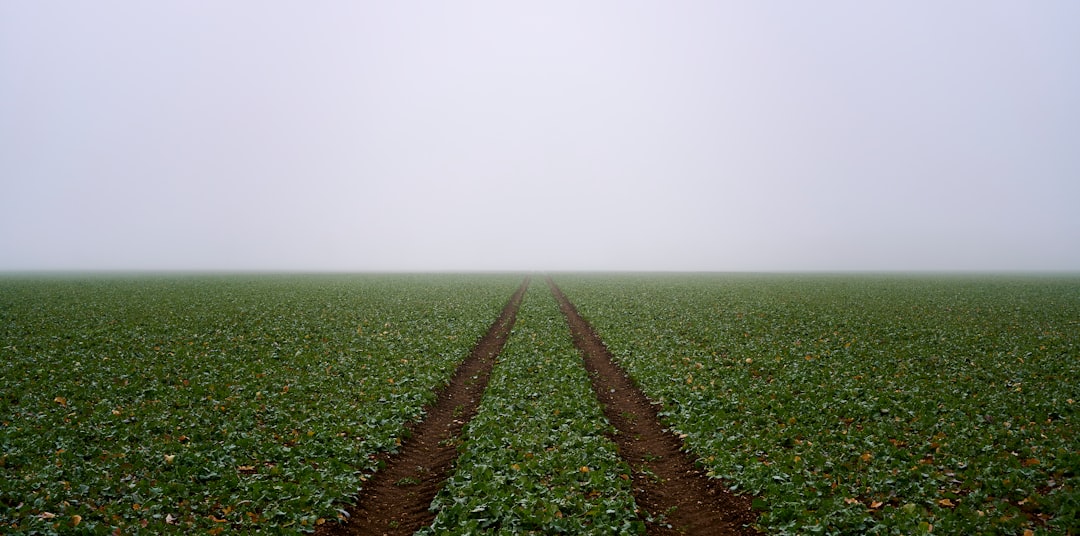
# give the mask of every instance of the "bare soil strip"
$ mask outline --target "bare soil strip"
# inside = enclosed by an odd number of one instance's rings
[[[323,524],[316,533],[335,535],[410,535],[433,521],[435,513],[429,511],[429,506],[448,476],[457,456],[456,441],[466,423],[475,415],[482,395],[487,385],[496,356],[500,353],[515,322],[517,311],[530,281],[527,277],[504,308],[499,317],[458,368],[449,384],[439,395],[434,405],[427,410],[425,419],[410,429],[410,437],[404,441],[399,453],[386,459],[386,466],[376,472],[363,490],[356,506],[350,510],[350,521],[343,525]]]
[[[757,535],[749,526],[758,518],[751,508],[751,498],[732,494],[716,480],[709,480],[681,449],[681,440],[663,429],[657,417],[657,409],[614,362],[610,353],[599,337],[549,277],[547,281],[569,323],[575,345],[582,354],[596,394],[604,409],[605,415],[617,430],[612,439],[618,444],[620,454],[633,469],[633,492],[638,506],[650,514],[654,521],[647,523],[647,533],[653,535],[679,534],[694,535]]]

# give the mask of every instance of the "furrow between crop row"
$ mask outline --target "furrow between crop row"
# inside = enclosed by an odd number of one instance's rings
[[[457,437],[475,414],[490,377],[493,364],[500,353],[514,325],[518,310],[529,284],[527,277],[504,308],[500,316],[457,369],[450,383],[439,395],[434,405],[427,410],[425,419],[410,430],[409,438],[403,442],[400,452],[385,461],[386,465],[374,475],[364,488],[358,503],[350,514],[350,522],[343,525],[325,525],[319,532],[325,534],[359,534],[406,535],[430,524],[434,516],[429,506],[454,464]]]
[[[624,460],[633,467],[633,492],[638,505],[648,513],[648,534],[757,534],[750,526],[755,520],[748,497],[734,495],[714,480],[709,480],[683,451],[679,438],[661,428],[655,407],[614,362],[604,343],[552,280],[548,277],[547,282],[570,326],[574,343],[581,353],[592,380],[592,387],[603,407],[605,415],[618,431],[613,436]]]

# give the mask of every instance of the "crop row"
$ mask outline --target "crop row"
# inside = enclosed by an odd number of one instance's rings
[[[439,512],[432,526],[421,532],[427,534],[511,533],[516,534],[640,534],[645,528],[636,515],[630,484],[631,468],[619,458],[614,443],[605,436],[613,431],[594,396],[581,357],[573,345],[568,327],[549,291],[535,282],[519,310],[515,326],[495,367],[478,412],[465,429],[456,470],[431,506]]]
[[[421,418],[422,410],[494,319],[520,279],[500,276],[265,276],[3,279],[0,287],[0,533],[87,532],[217,532],[228,527],[304,531],[335,517],[375,469],[377,453],[395,450],[407,422]]]
[[[1076,409],[1080,394],[1080,280],[1064,278],[728,276],[560,277],[559,284],[650,398],[664,403],[666,422],[686,436],[685,443],[714,476],[725,478],[734,488],[760,495],[761,525],[773,534],[1074,533],[1080,525],[1080,458]]]

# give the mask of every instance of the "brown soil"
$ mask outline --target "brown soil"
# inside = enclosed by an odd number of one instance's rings
[[[465,425],[475,414],[487,383],[496,357],[501,351],[515,321],[517,311],[529,283],[527,278],[507,303],[499,317],[458,368],[449,384],[438,396],[434,405],[427,410],[425,419],[412,427],[398,454],[387,458],[385,467],[376,472],[361,492],[357,505],[351,509],[349,522],[342,525],[323,524],[315,533],[325,535],[410,535],[433,521],[436,513],[429,511],[430,504],[448,476],[457,455],[456,440]]]
[[[707,478],[682,449],[680,439],[662,428],[657,416],[657,409],[614,362],[610,353],[592,328],[578,313],[573,305],[549,277],[548,283],[569,323],[575,344],[582,354],[593,383],[593,387],[608,419],[617,430],[612,439],[618,444],[620,454],[633,470],[633,492],[638,506],[648,512],[655,521],[647,522],[647,533],[658,535],[676,534],[697,535],[757,535],[751,527],[758,517],[751,508],[751,497],[733,495],[720,481]]]

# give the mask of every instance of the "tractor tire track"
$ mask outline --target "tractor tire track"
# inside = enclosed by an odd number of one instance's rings
[[[751,497],[733,495],[717,481],[708,479],[681,448],[681,440],[663,429],[659,421],[656,408],[625,373],[615,364],[609,351],[593,329],[578,313],[575,308],[549,276],[547,282],[570,326],[574,343],[581,353],[593,383],[593,388],[608,419],[617,430],[612,439],[618,444],[620,454],[633,470],[633,493],[638,506],[648,512],[647,535],[683,534],[688,535],[758,535],[751,527],[758,517],[751,508]]]
[[[347,524],[319,526],[318,535],[409,535],[432,522],[435,516],[428,508],[448,476],[457,456],[456,441],[465,425],[475,415],[492,370],[497,355],[501,352],[515,321],[517,312],[530,281],[527,277],[510,299],[497,319],[457,369],[449,384],[439,395],[434,405],[428,409],[425,419],[412,427],[399,452],[387,458],[385,467],[376,472],[361,492],[357,505],[349,510],[350,518]]]

